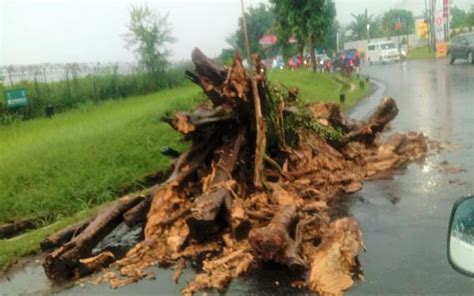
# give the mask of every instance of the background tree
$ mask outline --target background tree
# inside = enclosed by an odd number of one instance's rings
[[[371,25],[369,31],[370,38],[378,38],[383,36],[381,29],[381,17],[374,17],[374,15],[367,15],[364,13],[360,13],[358,14],[351,14],[353,20],[347,28],[351,31],[351,40],[363,40],[367,39],[367,24]]]
[[[307,39],[307,26],[306,24],[309,12],[306,8],[308,0],[300,0],[296,1],[290,0],[271,0],[273,7],[273,11],[275,15],[276,21],[278,24],[278,39],[280,39],[282,43],[287,42],[289,37],[294,37],[298,40],[297,46],[299,55],[302,56]],[[314,0],[319,1],[321,0]]]
[[[331,29],[335,25],[336,10],[334,2],[331,0],[319,0],[321,1],[311,0],[313,1],[308,1],[307,5],[306,10],[310,11],[307,21],[308,44],[311,60],[313,66],[313,70],[316,70],[317,64],[315,54],[316,44],[322,44],[328,36]]]
[[[474,4],[471,8],[471,10],[469,14],[467,14],[466,19],[466,24],[469,28],[470,32],[472,29],[473,26],[474,28]]]
[[[334,22],[336,12],[334,4],[332,0],[271,0],[277,23],[279,38],[282,42],[286,42],[288,36],[294,36],[298,41],[298,51],[301,57],[304,51],[305,45],[308,44],[313,64],[315,66],[315,58],[314,51],[317,42],[323,42],[324,38],[329,31]]]
[[[450,12],[450,13],[452,17],[451,24],[451,28],[462,28],[466,26],[467,24],[467,15],[468,15],[465,11],[454,6],[455,7],[451,7]]]
[[[386,36],[401,35],[405,35],[410,34],[415,32],[415,22],[414,17],[412,12],[407,10],[401,9],[392,9],[386,12],[385,12],[382,18],[382,29],[385,35]],[[400,21],[400,25],[397,29],[397,25]]]
[[[259,39],[264,35],[272,31],[274,22],[274,14],[270,11],[269,7],[261,3],[258,7],[250,7],[246,13],[247,24],[248,28],[249,42],[250,49],[252,53],[258,53],[265,58],[268,55],[259,43]],[[240,54],[244,52],[244,35],[242,17],[240,17],[238,23],[238,30],[226,39],[227,43],[235,49],[239,50]]]
[[[155,81],[159,78],[160,74],[163,74],[169,64],[168,59],[170,52],[167,45],[175,41],[171,34],[171,30],[167,19],[168,15],[162,16],[153,12],[146,6],[132,6],[130,10],[130,23],[128,27],[128,32],[124,35],[127,48],[133,49],[139,60],[140,65],[150,74]]]

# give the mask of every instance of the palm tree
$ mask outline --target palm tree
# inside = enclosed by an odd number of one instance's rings
[[[380,28],[381,17],[374,17],[373,15],[367,16],[363,13],[359,14],[350,14],[354,19],[348,27],[349,30],[351,30],[351,40],[362,40],[367,39],[367,25],[370,24],[370,38],[374,38],[381,37]]]

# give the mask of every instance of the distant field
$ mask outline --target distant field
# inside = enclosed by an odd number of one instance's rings
[[[145,175],[169,167],[169,159],[161,155],[160,150],[163,146],[171,146],[179,150],[185,149],[186,144],[179,142],[180,135],[159,120],[167,112],[190,109],[204,99],[201,90],[194,86],[187,86],[123,100],[109,101],[95,105],[84,105],[78,109],[59,114],[51,119],[42,118],[16,123],[11,126],[0,126],[0,223],[13,219],[37,216],[47,217],[45,224],[58,220],[55,225],[30,232],[22,236],[8,240],[0,240],[0,267],[8,265],[16,258],[36,251],[40,240],[65,224],[84,216],[65,218],[83,211],[88,211],[96,206],[115,199],[124,188],[139,188]],[[270,74],[270,78],[273,83],[281,82],[290,87],[295,86],[301,88],[301,97],[307,101],[338,101],[340,91],[346,92],[348,97],[348,106],[354,105],[369,89],[361,90],[358,86],[358,81],[354,78],[342,85],[335,80],[337,76],[305,71],[275,71]]]

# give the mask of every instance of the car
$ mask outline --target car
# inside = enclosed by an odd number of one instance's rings
[[[474,251],[474,196],[468,196],[460,199],[455,203],[452,210],[449,224],[449,228],[447,244],[448,250],[448,260],[452,267],[458,272],[467,276],[474,277]]]
[[[378,63],[395,62],[399,62],[401,58],[400,53],[397,47],[393,41],[378,41],[380,42],[369,43],[367,49],[367,60],[369,63],[371,65],[378,62]]]
[[[448,46],[447,58],[449,63],[452,64],[458,59],[467,60],[470,64],[474,64],[474,33],[466,33],[457,36],[452,39]]]

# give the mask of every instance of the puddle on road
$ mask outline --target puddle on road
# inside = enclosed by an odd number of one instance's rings
[[[5,276],[5,278],[0,279],[0,295],[3,296],[26,295],[50,295],[56,291],[66,288],[64,287],[53,287],[48,280],[40,263],[35,262],[29,264],[12,274]]]

